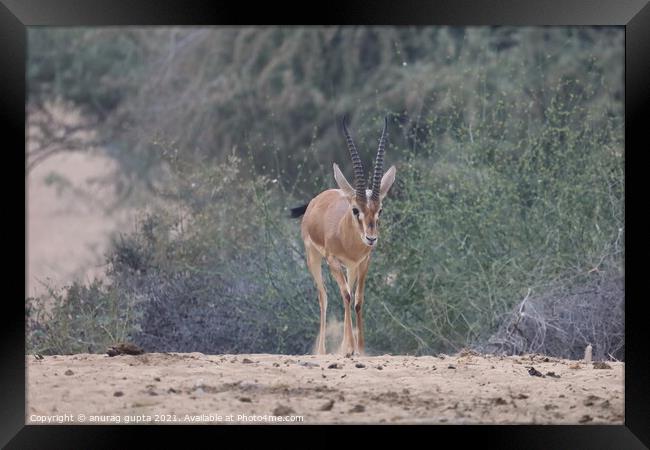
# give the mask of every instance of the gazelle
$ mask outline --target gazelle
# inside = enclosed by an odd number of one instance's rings
[[[334,177],[339,189],[329,189],[316,196],[306,205],[292,209],[292,217],[299,217],[304,214],[301,226],[301,231],[306,253],[307,265],[317,287],[320,306],[320,327],[317,345],[317,353],[325,354],[325,342],[327,295],[322,277],[321,264],[323,257],[329,266],[332,274],[338,285],[344,306],[344,335],[340,350],[345,353],[364,353],[364,330],[362,314],[362,307],[364,300],[364,287],[372,251],[376,247],[379,235],[379,223],[382,210],[382,201],[394,182],[396,170],[394,165],[383,175],[384,156],[386,137],[387,119],[385,119],[376,157],[371,188],[367,189],[363,165],[343,118],[343,129],[354,168],[354,188],[346,179],[336,163],[333,164]],[[354,297],[356,318],[356,340],[353,334],[351,315],[351,293],[357,283]],[[344,272],[344,267],[347,273],[347,280]]]

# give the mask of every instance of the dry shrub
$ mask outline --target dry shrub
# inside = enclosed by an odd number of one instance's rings
[[[586,345],[591,344],[593,348],[593,359],[598,360],[624,360],[624,276],[610,273],[592,272],[588,277],[580,282],[567,282],[559,284],[539,294],[531,292],[519,303],[496,333],[483,345],[478,346],[482,351],[510,354],[539,353],[551,356],[573,359],[583,359]]]

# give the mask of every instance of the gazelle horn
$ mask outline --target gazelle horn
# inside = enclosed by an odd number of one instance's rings
[[[388,120],[385,116],[384,125],[379,143],[376,159],[374,170],[372,186],[372,193],[371,198],[376,201],[379,201],[380,197],[380,188],[383,172],[385,145],[387,124]]]
[[[343,129],[353,164],[354,174],[354,184],[356,192],[357,201],[366,204],[366,183],[364,177],[364,170],[363,165],[346,125],[347,117],[346,115],[343,119]]]

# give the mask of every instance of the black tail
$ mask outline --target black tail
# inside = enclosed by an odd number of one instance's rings
[[[305,212],[308,206],[308,204],[304,204],[304,205],[297,207],[291,209],[291,218],[298,218],[302,216]]]

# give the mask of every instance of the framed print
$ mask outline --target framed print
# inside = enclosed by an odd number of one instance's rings
[[[57,443],[69,447],[97,436],[114,448],[144,429],[230,433],[251,429],[320,430],[322,426],[351,425],[364,428],[445,433],[454,439],[471,436],[502,446],[536,447],[642,448],[648,445],[647,335],[641,298],[627,278],[628,220],[631,173],[648,142],[642,132],[648,97],[650,7],[643,1],[487,2],[346,2],[289,23],[281,9],[208,2],[135,2],[127,7],[106,2],[3,1],[1,6],[4,122],[17,142],[7,148],[8,167],[24,165],[24,222],[8,220],[11,235],[25,236],[22,295],[12,281],[2,343],[7,362],[3,367],[2,443],[13,449]],[[20,294],[25,300],[24,313],[16,311]]]

